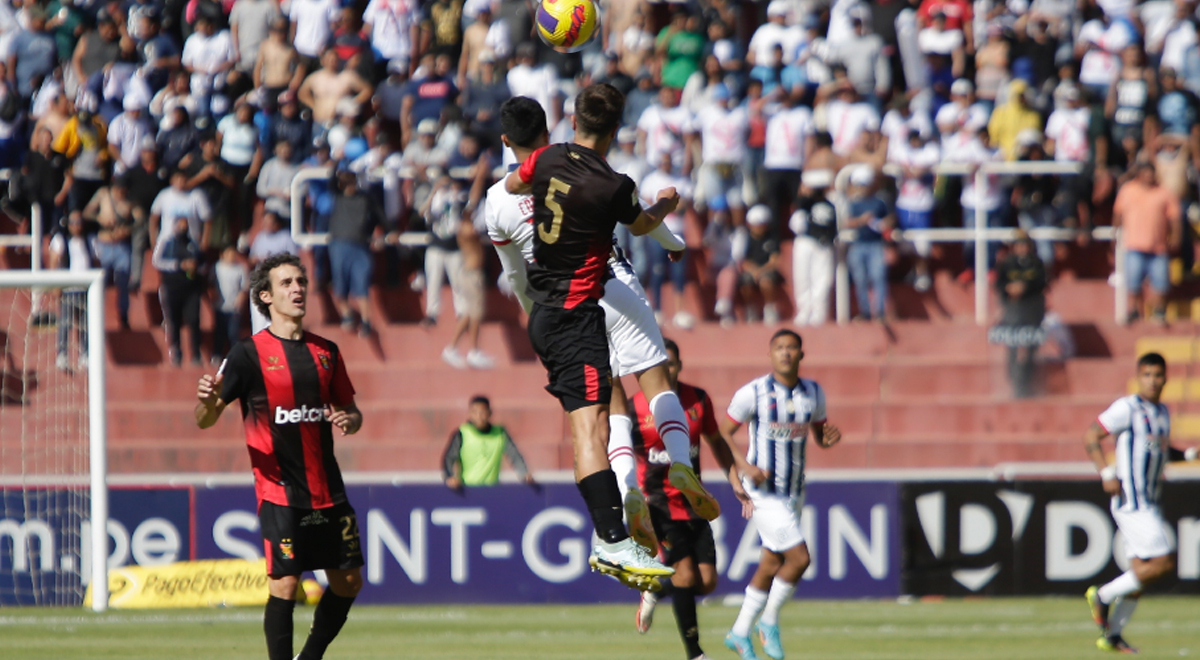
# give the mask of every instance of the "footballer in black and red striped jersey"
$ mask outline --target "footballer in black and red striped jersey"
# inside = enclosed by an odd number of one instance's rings
[[[356,515],[347,498],[344,483],[334,453],[333,428],[352,435],[361,427],[362,417],[354,402],[354,390],[336,344],[302,329],[308,286],[307,275],[298,258],[288,253],[269,257],[257,266],[250,281],[251,300],[272,325],[235,345],[215,376],[204,375],[198,384],[196,418],[199,428],[213,427],[228,404],[240,400],[253,473],[269,581],[264,626],[270,660],[292,660],[293,613],[300,574],[308,570],[325,570],[330,586],[320,600],[308,639],[298,658],[320,658],[340,630],[362,584],[361,567],[364,563]]]
[[[633,449],[637,464],[637,478],[652,512],[673,520],[698,520],[703,519],[694,512],[681,492],[669,482],[668,475],[671,462],[644,394],[639,391],[632,399],[632,414],[634,421],[632,432]],[[675,388],[688,419],[691,461],[696,473],[700,471],[699,458],[701,437],[719,436],[719,429],[714,414],[712,401],[704,390],[680,381]]]

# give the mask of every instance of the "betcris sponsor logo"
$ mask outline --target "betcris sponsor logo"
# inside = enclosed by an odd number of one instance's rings
[[[276,425],[327,421],[327,415],[326,410],[322,407],[309,407],[303,404],[302,407],[288,410],[280,406],[276,406],[274,421]]]
[[[538,489],[509,484],[454,492],[441,486],[349,485],[347,497],[356,510],[364,556],[362,603],[566,603],[627,602],[630,591],[613,580],[591,572],[587,562],[593,543],[592,523],[574,484],[548,484]],[[841,483],[820,482],[809,485],[801,520],[812,561],[799,597],[818,598],[886,597],[899,595],[901,556],[898,488],[895,483],[869,482]],[[251,487],[197,489],[197,546],[199,558],[260,559],[263,547]],[[709,485],[726,512],[711,524],[717,552],[718,594],[739,594],[759,563],[762,549],[758,529],[740,516],[740,505],[726,483]]]
[[[647,461],[652,464],[659,465],[670,465],[672,462],[668,453],[665,449],[652,448],[647,451]],[[700,455],[700,450],[698,445],[690,445],[689,452],[693,465],[695,465]]]

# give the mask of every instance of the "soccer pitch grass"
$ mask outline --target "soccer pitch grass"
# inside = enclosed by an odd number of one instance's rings
[[[888,601],[794,601],[784,609],[781,626],[788,659],[899,659],[930,660],[1042,658],[1052,659],[1091,658],[1107,655],[1094,647],[1097,632],[1082,596],[1075,598],[956,600],[904,604]],[[417,658],[424,660],[512,659],[619,660],[638,658],[682,659],[684,655],[669,602],[659,604],[653,629],[644,637],[633,630],[634,606],[623,606],[497,606],[359,607],[352,611],[349,622],[326,656],[329,660]],[[7,660],[66,660],[74,658],[136,660],[261,660],[266,657],[260,608],[220,610],[126,611],[97,615],[74,609],[0,608],[0,655]],[[1146,597],[1126,635],[1146,659],[1200,655],[1200,597]],[[736,615],[736,609],[710,603],[699,608],[702,646],[714,660],[737,658],[723,646],[723,637]],[[297,653],[312,617],[312,607],[296,608]]]

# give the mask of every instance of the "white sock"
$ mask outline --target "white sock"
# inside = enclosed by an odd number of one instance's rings
[[[1109,634],[1114,635],[1120,635],[1126,625],[1132,616],[1139,602],[1140,598],[1121,597],[1113,606],[1109,613]]]
[[[656,427],[672,463],[681,463],[692,468],[690,452],[691,447],[688,420],[677,395],[671,390],[659,394],[650,401],[649,407],[655,421]]]
[[[1139,591],[1143,588],[1140,581],[1132,570],[1128,570],[1110,582],[1100,587],[1098,591],[1098,596],[1101,602],[1107,604],[1112,604],[1116,599]]]
[[[631,432],[632,428],[632,421],[630,417],[625,415],[609,415],[610,434],[608,448],[608,458],[612,469],[616,476],[618,485],[623,499],[630,489],[638,486],[637,480],[636,461],[633,453]]]
[[[743,603],[737,618],[731,630],[733,634],[743,637],[748,637],[753,624],[769,598],[767,593],[752,586],[747,586]]]
[[[760,622],[767,625],[777,625],[779,613],[783,605],[791,599],[796,587],[796,583],[789,583],[777,577],[773,581],[763,613]]]

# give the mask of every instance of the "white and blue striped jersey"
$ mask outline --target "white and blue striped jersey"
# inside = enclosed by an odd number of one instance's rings
[[[1116,436],[1116,467],[1122,490],[1121,495],[1115,497],[1118,510],[1131,511],[1158,508],[1165,465],[1169,459],[1170,416],[1166,405],[1150,403],[1137,395],[1130,395],[1117,400],[1097,418],[1098,424],[1108,433]]]
[[[795,387],[789,388],[769,374],[751,381],[736,392],[727,411],[728,416],[735,422],[748,425],[749,442],[748,461],[770,475],[759,487],[759,491],[786,497],[800,497],[803,491],[807,440],[811,424],[826,422],[825,396],[822,387],[814,381],[800,378]]]

